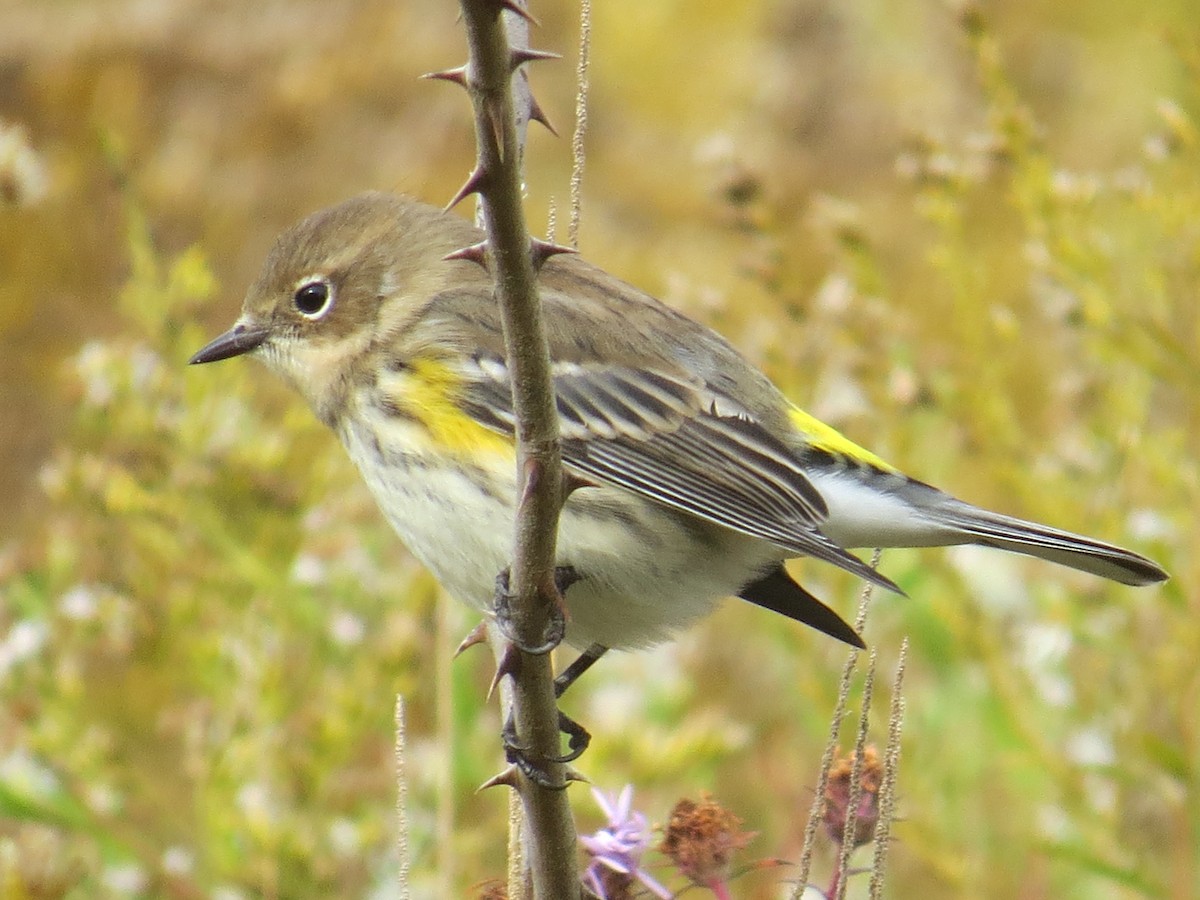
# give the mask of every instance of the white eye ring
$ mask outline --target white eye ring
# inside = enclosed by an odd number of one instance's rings
[[[326,276],[314,276],[302,280],[298,285],[293,295],[292,303],[298,313],[308,319],[313,320],[321,318],[327,314],[333,306],[335,293],[333,285]]]

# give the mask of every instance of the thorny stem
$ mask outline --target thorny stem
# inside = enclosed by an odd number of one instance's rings
[[[548,351],[520,194],[520,150],[511,91],[510,49],[498,0],[461,0],[470,53],[466,82],[474,108],[478,154],[479,189],[503,321],[508,367],[512,380],[517,439],[518,505],[514,552],[509,583],[513,594],[512,625],[524,644],[540,644],[558,596],[554,587],[555,552],[562,480],[557,417]],[[516,783],[525,814],[528,858],[537,900],[566,900],[580,895],[575,832],[565,791],[546,790],[519,774]],[[513,682],[513,707],[517,736],[533,757],[549,758],[559,754],[558,720],[550,656],[526,655]],[[547,774],[562,780],[565,774],[561,764],[547,763]]]

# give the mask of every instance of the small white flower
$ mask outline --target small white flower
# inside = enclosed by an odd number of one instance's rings
[[[194,854],[188,849],[178,846],[171,846],[164,851],[161,862],[162,871],[177,876],[186,876],[193,871],[195,863]]]
[[[1079,765],[1094,767],[1112,766],[1116,761],[1116,752],[1111,735],[1104,729],[1094,726],[1076,731],[1067,741],[1065,749],[1067,757]]]
[[[320,558],[312,554],[301,554],[295,560],[292,567],[292,579],[300,585],[311,586],[322,583],[326,577],[326,565]]]
[[[0,679],[19,664],[28,660],[38,654],[45,645],[49,635],[49,629],[45,622],[26,619],[15,623],[0,643]]]
[[[102,875],[102,882],[112,891],[119,894],[134,895],[142,892],[148,887],[148,877],[142,868],[132,863],[109,866],[105,869]]]
[[[335,853],[343,857],[351,857],[360,853],[362,849],[362,841],[359,828],[352,820],[341,817],[334,820],[329,827],[329,841]]]
[[[278,806],[267,785],[261,782],[250,782],[241,787],[236,795],[235,802],[237,806],[249,821],[261,824],[271,824],[279,820],[279,813]]]
[[[66,618],[78,621],[86,621],[95,619],[99,603],[95,589],[85,585],[77,585],[64,593],[59,600],[59,609]]]
[[[0,759],[0,782],[16,793],[35,798],[46,798],[57,792],[60,786],[56,775],[28,752],[19,748],[13,750]]]
[[[86,344],[75,357],[75,368],[84,388],[84,403],[96,407],[106,407],[113,401],[115,390],[110,371],[112,360],[109,350],[102,342],[93,341]]]
[[[329,621],[329,633],[333,641],[343,647],[351,647],[360,644],[366,635],[366,626],[362,618],[344,610],[338,610],[332,614]]]
[[[88,786],[85,795],[85,800],[89,808],[98,814],[104,816],[113,816],[121,809],[122,799],[118,791],[110,785],[104,784],[93,784]]]

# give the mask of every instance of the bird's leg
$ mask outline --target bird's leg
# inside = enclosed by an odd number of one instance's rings
[[[609,648],[599,643],[592,643],[565,669],[555,678],[555,696],[559,699],[574,682],[606,653]]]
[[[586,729],[560,711],[558,715],[558,728],[568,739],[568,753],[551,757],[536,757],[531,752],[531,748],[518,738],[514,715],[511,709],[502,729],[502,739],[507,761],[515,766],[528,778],[543,787],[556,790],[565,788],[566,782],[560,784],[549,777],[545,763],[565,764],[575,760],[585,751],[591,739]],[[554,571],[555,603],[542,643],[534,646],[523,644],[516,636],[511,614],[510,572],[506,568],[496,578],[495,609],[497,625],[505,637],[513,646],[526,653],[541,655],[549,652],[562,641],[565,634],[566,614],[562,599],[565,590],[582,578],[573,567],[561,566]],[[598,644],[590,646],[555,682],[556,698],[608,649]]]
[[[554,685],[556,698],[560,698],[571,685],[610,649],[596,642],[588,646],[572,663],[555,678]],[[569,752],[560,761],[569,762],[580,757],[590,744],[591,735],[584,727],[559,710],[559,730],[568,737]]]

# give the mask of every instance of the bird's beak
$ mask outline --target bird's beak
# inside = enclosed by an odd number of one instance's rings
[[[253,351],[261,345],[269,334],[269,328],[262,325],[239,323],[209,343],[193,355],[189,361],[190,365],[209,363],[234,357]]]

